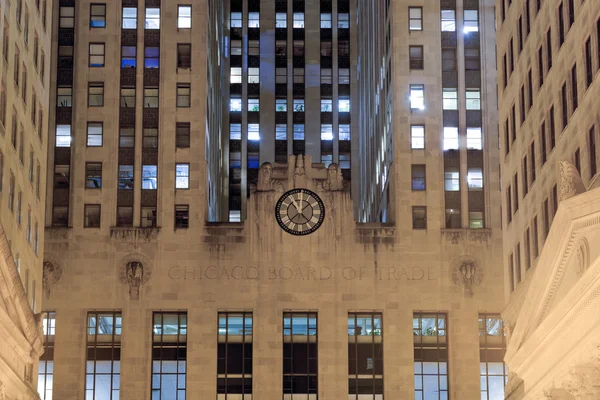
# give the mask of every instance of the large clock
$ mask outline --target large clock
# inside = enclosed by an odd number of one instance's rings
[[[293,189],[283,194],[276,204],[275,210],[276,218],[282,229],[291,234],[296,235],[307,235],[317,230],[321,225],[325,216],[325,209],[322,200],[312,191],[305,189]]]

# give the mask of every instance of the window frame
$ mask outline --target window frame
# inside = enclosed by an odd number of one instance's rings
[[[91,3],[90,5],[89,24],[89,28],[92,29],[101,28],[105,29],[107,24],[106,17],[106,3]],[[94,17],[103,17],[103,19],[98,20],[103,22],[103,25],[99,26],[95,26],[93,23],[94,19]],[[104,13],[102,14],[93,14],[94,11],[93,11],[95,7],[103,7],[104,9]]]

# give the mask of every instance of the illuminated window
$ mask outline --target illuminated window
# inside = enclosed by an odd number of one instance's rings
[[[410,103],[411,109],[420,109],[420,110],[424,109],[424,84],[410,84]]]
[[[134,171],[132,165],[119,165],[118,185],[118,189],[123,190],[132,190],[134,183]]]
[[[105,60],[105,43],[91,43],[89,46],[89,67],[103,67]]]
[[[101,147],[103,144],[103,123],[99,122],[89,122],[87,126],[87,147]]]
[[[479,31],[478,30],[478,11],[476,10],[464,10],[464,25],[463,29],[464,33],[475,32]]]
[[[189,163],[183,163],[181,164],[176,164],[176,184],[175,189],[189,189],[189,180],[190,176],[189,171]]]
[[[333,129],[331,124],[321,124],[321,140],[333,140]]]
[[[251,84],[255,83],[256,84],[260,82],[260,69],[258,68],[248,68],[248,83]]]
[[[479,127],[475,128],[467,128],[467,149],[471,149],[480,150],[482,149],[482,136],[481,129],[482,128]]]
[[[56,128],[56,147],[70,147],[71,143],[71,125],[57,125]]]
[[[146,47],[144,50],[144,67],[147,68],[159,68],[160,64],[160,51],[159,47]]]
[[[348,99],[339,99],[338,104],[338,111],[341,112],[350,112],[350,100]]]
[[[257,98],[249,98],[248,101],[248,111],[251,112],[257,112],[260,110],[259,99]]]
[[[142,189],[149,190],[157,190],[157,165],[142,165]]]
[[[339,133],[338,138],[340,141],[345,140],[351,140],[351,136],[350,125],[348,124],[340,124],[338,128],[339,129]]]
[[[469,110],[481,110],[481,93],[479,89],[467,89],[466,92],[466,109]]]
[[[452,31],[452,32],[456,31],[456,25],[455,10],[441,10],[441,30],[444,31]]]
[[[285,13],[276,13],[276,28],[287,28],[287,14]]]
[[[347,13],[339,13],[338,16],[338,28],[343,29],[348,29],[349,27],[349,14]]]
[[[332,100],[330,99],[321,99],[321,112],[332,112]]]
[[[223,312],[218,314],[218,350],[217,373],[217,400],[240,399],[252,399],[252,384],[253,324],[252,313],[248,312]]]
[[[242,83],[242,68],[238,67],[231,67],[230,72],[230,83],[233,84],[238,83]]]
[[[241,98],[230,98],[230,111],[233,112],[241,112],[242,110],[242,102]]]
[[[411,149],[425,149],[425,125],[411,125]]]
[[[483,190],[483,174],[481,168],[468,168],[467,180],[468,188],[470,191],[479,191]]]
[[[260,125],[258,124],[248,124],[248,140],[252,141],[256,141],[260,140]]]
[[[294,109],[292,110],[295,112],[304,112],[304,99],[294,99],[293,102]]]
[[[458,100],[457,89],[455,88],[444,88],[443,91],[443,110],[457,110],[458,108]]]
[[[137,29],[137,8],[133,7],[123,7],[122,12],[123,10],[122,21],[122,29]]]
[[[293,140],[304,140],[304,124],[294,124],[293,129],[294,129],[293,134]]]
[[[297,12],[293,13],[293,28],[304,28],[304,13],[300,13]]]
[[[348,313],[348,348],[349,400],[383,400],[383,342],[382,313]]]
[[[415,313],[413,317],[414,361],[414,381],[415,399],[438,400],[448,399],[448,359],[447,318],[445,314],[433,314]]]
[[[500,315],[480,314],[478,319],[479,329],[480,357],[480,376],[481,400],[487,400],[504,399],[504,388],[508,381],[508,371],[506,366],[503,361],[504,355],[506,351],[506,341],[504,331],[504,324]]]
[[[450,150],[459,148],[459,136],[457,127],[443,127],[443,145],[444,150]]]
[[[120,378],[121,330],[122,324],[122,318],[120,313],[109,312],[105,313],[92,312],[87,315],[87,349],[85,390],[86,394],[86,398],[96,399],[115,400],[119,400]]]
[[[156,312],[153,316],[152,374],[152,400],[186,400],[187,346],[187,313],[183,312]]]
[[[242,136],[242,131],[241,124],[230,124],[230,140],[241,140]]]
[[[160,9],[158,8],[146,8],[145,21],[145,29],[160,29]]]
[[[412,31],[414,30],[419,31],[423,30],[422,9],[422,7],[409,7],[409,30]]]
[[[445,191],[460,191],[460,181],[459,172],[457,168],[447,168],[444,174],[445,180]]]
[[[242,28],[243,26],[242,17],[242,13],[240,12],[233,12],[232,11],[230,20],[231,22],[231,28]]]
[[[249,12],[248,15],[248,27],[251,28],[259,28],[260,26],[260,13],[256,12]]]
[[[276,127],[276,140],[287,140],[287,125],[285,124],[277,124]]]
[[[54,356],[54,347],[56,323],[56,312],[46,312],[43,322],[44,348],[44,352],[40,358],[38,373],[38,393],[41,399],[42,400],[52,400],[53,388]]]
[[[90,4],[90,28],[106,28],[106,4]]]
[[[178,8],[178,12],[177,27],[180,29],[187,29],[191,28],[192,23],[191,6],[187,6],[179,5]]]
[[[287,110],[287,99],[276,99],[276,112],[286,112]]]
[[[328,29],[332,28],[332,14],[330,13],[321,13],[320,16],[320,28],[323,29]]]

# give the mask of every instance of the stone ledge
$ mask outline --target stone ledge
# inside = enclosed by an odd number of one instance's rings
[[[481,244],[487,244],[491,241],[492,233],[492,229],[441,229],[442,235],[447,243],[454,244],[460,244],[466,242]]]
[[[72,227],[55,227],[49,226],[51,227],[45,227],[44,236],[46,241],[66,241],[70,239],[72,230]]]
[[[151,242],[157,240],[159,234],[161,229],[160,227],[110,227],[110,238],[116,240],[135,241],[133,242],[142,241]]]

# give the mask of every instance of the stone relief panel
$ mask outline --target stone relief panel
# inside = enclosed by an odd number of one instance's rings
[[[56,258],[46,253],[44,257],[43,268],[43,274],[42,278],[43,282],[43,289],[46,300],[50,299],[52,294],[53,287],[59,282],[63,274],[63,270],[61,265],[56,259]]]
[[[478,286],[483,282],[484,272],[480,262],[476,258],[466,255],[454,259],[451,263],[449,271],[451,281],[457,286],[463,288],[465,296],[470,297],[473,295],[473,288]]]
[[[139,300],[140,292],[141,287],[148,283],[152,275],[152,265],[149,258],[139,253],[126,255],[121,261],[119,267],[119,278],[122,284],[128,287],[129,295],[131,300]]]

